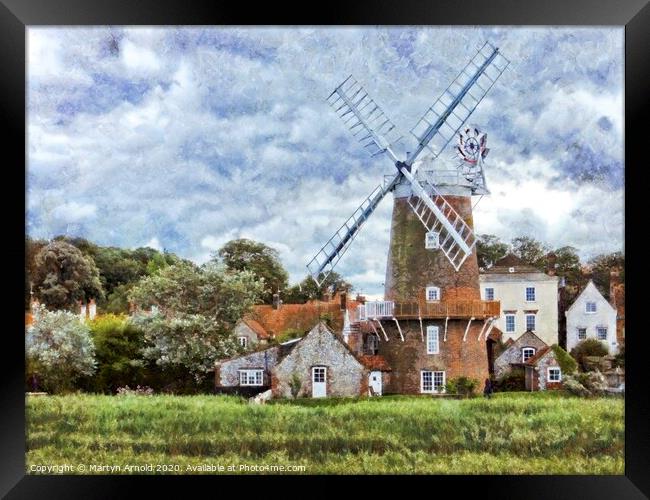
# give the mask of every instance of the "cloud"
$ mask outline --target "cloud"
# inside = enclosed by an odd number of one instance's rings
[[[294,283],[305,276],[307,262],[394,167],[386,158],[369,158],[324,100],[347,75],[352,73],[406,136],[397,149],[402,153],[414,146],[409,130],[472,56],[477,45],[489,38],[513,62],[469,120],[490,134],[486,174],[492,194],[481,199],[474,216],[477,232],[493,233],[506,240],[527,232],[555,246],[574,245],[586,256],[620,249],[623,245],[622,30],[618,28],[264,28],[29,28],[28,32],[28,233],[39,238],[64,233],[81,235],[101,244],[131,247],[147,241],[202,264],[231,238],[248,237],[276,247]],[[380,295],[384,279],[392,203],[390,194],[366,223],[336,269],[365,294]]]

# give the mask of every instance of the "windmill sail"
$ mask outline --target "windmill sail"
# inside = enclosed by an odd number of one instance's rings
[[[401,138],[395,126],[386,116],[382,110],[368,94],[365,89],[350,75],[346,80],[339,85],[330,95],[327,100],[352,133],[372,156],[376,156],[386,151],[394,162],[398,160],[389,147]]]
[[[319,287],[323,281],[324,281],[347,250],[359,231],[362,225],[372,213],[384,197],[392,188],[399,178],[398,174],[392,182],[386,187],[378,186],[373,191],[319,251],[307,265],[310,274]]]
[[[460,129],[506,68],[510,62],[495,48],[486,42],[472,59],[442,94],[427,111],[411,131],[418,141],[418,146],[406,162],[411,165],[425,147],[432,151],[434,159],[438,156]]]

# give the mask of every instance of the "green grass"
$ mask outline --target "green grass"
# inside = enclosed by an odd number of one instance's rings
[[[163,472],[196,473],[187,466],[212,465],[234,465],[237,474],[241,465],[304,465],[307,474],[410,474],[624,474],[624,423],[622,398],[581,399],[554,393],[503,393],[488,399],[457,400],[399,396],[376,398],[283,401],[265,405],[252,405],[234,396],[110,396],[86,395],[29,397],[27,401],[27,472],[32,474],[31,465],[84,464],[88,474],[90,464],[120,465],[123,473],[142,473],[123,469],[125,465],[176,464],[180,470]]]

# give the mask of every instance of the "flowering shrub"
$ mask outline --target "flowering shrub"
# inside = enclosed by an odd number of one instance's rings
[[[128,386],[121,387],[117,389],[117,395],[125,396],[126,395],[137,395],[148,396],[153,395],[154,392],[152,388],[147,386],[143,386],[137,385],[136,389],[132,389]]]

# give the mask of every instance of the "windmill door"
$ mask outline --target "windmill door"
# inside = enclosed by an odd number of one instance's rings
[[[382,371],[371,371],[369,375],[369,385],[372,389],[372,393],[375,395],[382,395]]]
[[[326,386],[327,371],[326,367],[312,367],[312,397],[316,398],[321,397],[326,397],[327,393]]]

